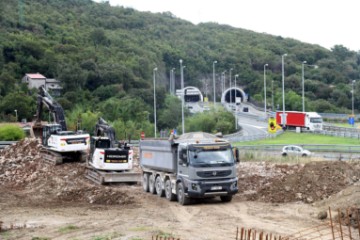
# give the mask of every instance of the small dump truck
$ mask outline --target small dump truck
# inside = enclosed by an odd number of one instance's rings
[[[143,191],[158,195],[160,197],[165,196],[169,201],[173,201],[177,200],[181,205],[187,205],[195,198],[219,197],[224,202],[230,202],[234,194],[238,193],[238,181],[236,165],[239,161],[239,152],[237,148],[233,148],[229,142],[214,135],[201,132],[183,134],[178,139],[172,135],[169,139],[146,139],[140,141],[139,146],[140,165],[142,169],[142,179]]]

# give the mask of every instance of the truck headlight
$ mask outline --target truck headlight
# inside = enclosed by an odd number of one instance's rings
[[[237,181],[234,181],[230,186],[231,191],[232,190],[236,190],[237,188]]]

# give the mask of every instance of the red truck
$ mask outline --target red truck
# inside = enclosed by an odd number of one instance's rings
[[[283,121],[282,119],[283,113],[282,111],[278,111],[277,113],[276,111],[276,123],[282,127],[285,127],[289,129],[299,127],[303,130],[316,131],[321,131],[323,128],[323,123],[322,118],[318,113],[314,112],[305,112],[289,111],[285,111],[285,121],[284,126],[283,125]]]

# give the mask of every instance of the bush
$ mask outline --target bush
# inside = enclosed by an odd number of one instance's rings
[[[14,125],[5,125],[0,127],[0,141],[15,141],[20,140],[25,138],[25,134],[23,130],[19,127]]]

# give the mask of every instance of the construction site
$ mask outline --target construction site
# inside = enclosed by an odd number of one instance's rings
[[[59,165],[49,164],[45,162],[40,153],[43,147],[38,139],[27,138],[0,151],[0,239],[177,239],[300,239],[359,239],[360,173],[360,165],[358,161],[314,161],[304,164],[298,164],[259,162],[240,162],[237,166],[239,192],[234,197],[232,202],[226,203],[214,198],[209,198],[196,201],[189,205],[183,206],[151,194],[144,193],[140,182],[136,183],[116,183],[98,184],[86,178],[86,163],[74,161]],[[134,154],[133,171],[140,173],[137,147],[132,147]]]

